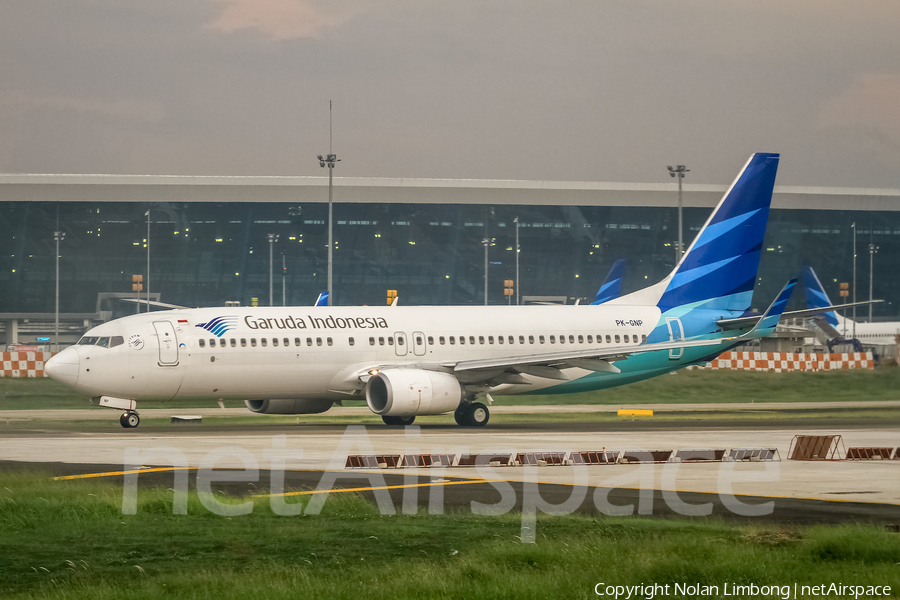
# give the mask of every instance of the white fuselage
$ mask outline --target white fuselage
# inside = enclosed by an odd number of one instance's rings
[[[834,328],[845,338],[849,339],[854,337],[864,344],[868,345],[887,346],[893,346],[897,345],[897,336],[900,335],[900,322],[879,322],[863,323],[837,315],[838,325]]]
[[[385,366],[443,365],[468,360],[535,355],[565,351],[641,344],[657,325],[661,311],[655,306],[606,306],[442,307],[354,307],[222,308],[188,309],[129,316],[96,327],[85,334],[83,344],[66,349],[56,359],[55,377],[93,396],[109,396],[139,400],[163,400],[175,398],[239,398],[245,400],[279,398],[338,400],[347,398],[358,388],[360,373]],[[518,393],[555,385],[560,381],[525,375],[530,385],[504,385],[496,393]],[[570,380],[589,371],[567,369]]]

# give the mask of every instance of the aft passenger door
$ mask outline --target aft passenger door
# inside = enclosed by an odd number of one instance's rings
[[[680,319],[672,317],[674,318],[666,318],[666,321],[670,336],[670,341],[677,341],[684,340],[683,328]],[[677,360],[681,358],[684,350],[683,348],[678,348],[676,349],[670,349],[669,354],[669,360]]]
[[[159,351],[159,360],[158,364],[161,366],[175,366],[179,364],[178,348],[178,344],[174,328],[169,321],[157,321],[152,323],[157,334]]]

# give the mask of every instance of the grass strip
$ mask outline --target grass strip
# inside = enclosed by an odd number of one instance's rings
[[[382,515],[366,500],[349,494],[330,496],[321,515],[282,517],[271,513],[265,500],[259,498],[251,515],[227,518],[210,514],[194,493],[190,495],[187,515],[172,515],[172,492],[161,488],[140,490],[137,515],[121,515],[122,489],[112,482],[93,480],[53,481],[47,473],[4,474],[0,490],[0,594],[5,599],[45,598],[285,598],[322,597],[359,600],[374,598],[593,598],[596,583],[619,585],[651,584],[758,585],[826,584],[891,585],[894,597],[900,589],[900,535],[869,526],[795,527],[734,526],[714,520],[663,520],[575,515],[560,517],[538,515],[536,544],[520,543],[520,515],[479,516],[470,514],[417,515]],[[694,597],[699,594],[672,594],[668,597]]]

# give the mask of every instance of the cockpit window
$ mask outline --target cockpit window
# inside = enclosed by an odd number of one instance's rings
[[[109,348],[124,344],[124,340],[122,336],[105,337],[85,336],[80,339],[77,345],[95,345],[100,347]]]

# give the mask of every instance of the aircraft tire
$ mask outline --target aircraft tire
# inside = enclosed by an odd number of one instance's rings
[[[456,423],[460,426],[468,426],[469,424],[467,415],[467,411],[468,407],[466,405],[465,407],[461,407],[454,412],[454,416]]]
[[[139,425],[140,421],[140,416],[136,413],[124,413],[120,418],[120,423],[123,428],[135,428]]]
[[[467,411],[468,421],[468,425],[476,427],[482,427],[486,426],[489,420],[490,416],[489,410],[487,406],[479,402],[475,402],[469,406]]]

